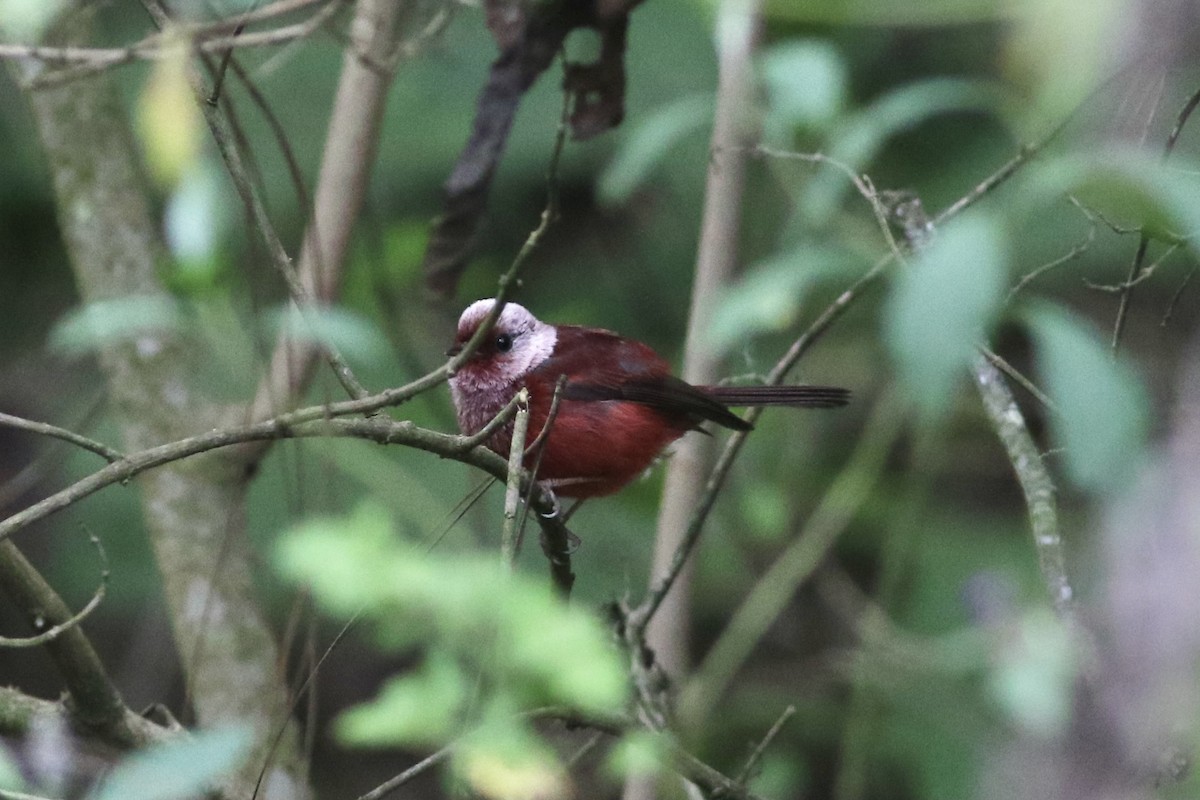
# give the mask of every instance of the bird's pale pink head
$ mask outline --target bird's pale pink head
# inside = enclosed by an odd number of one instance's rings
[[[517,381],[547,358],[553,351],[558,337],[554,326],[541,322],[523,306],[510,302],[505,304],[491,331],[450,381],[456,392],[485,390],[507,385]],[[459,352],[471,339],[495,306],[495,298],[485,298],[472,303],[460,315],[452,353]]]

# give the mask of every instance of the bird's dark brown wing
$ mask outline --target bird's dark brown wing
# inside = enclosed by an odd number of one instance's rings
[[[568,382],[563,394],[565,399],[593,401],[600,400],[620,400],[642,404],[688,419],[692,425],[707,420],[735,430],[750,430],[753,426],[731,412],[725,405],[693,386],[673,376],[669,375],[649,381],[630,381],[616,387]]]
[[[689,427],[706,419],[736,430],[748,430],[751,426],[707,393],[670,374],[669,365],[648,346],[640,342],[623,338],[609,331],[575,326],[559,326],[555,352],[534,370],[554,383],[560,374],[568,376],[563,399],[589,402],[618,400],[646,405],[677,417]]]
[[[806,385],[778,386],[694,386],[670,374],[669,364],[643,343],[623,338],[607,330],[559,325],[555,351],[534,371],[554,385],[560,375],[568,376],[563,399],[589,402],[617,400],[638,403],[677,417],[689,427],[708,420],[734,430],[749,430],[753,426],[729,410],[728,406],[787,406],[817,408],[830,408],[844,405],[849,401],[850,391],[837,387]]]

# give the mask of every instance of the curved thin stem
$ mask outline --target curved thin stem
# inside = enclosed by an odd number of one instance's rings
[[[13,428],[66,441],[92,453],[99,455],[110,463],[117,461],[124,457],[122,453],[100,442],[88,438],[72,431],[46,423],[34,421],[8,414],[0,413],[0,426]]]

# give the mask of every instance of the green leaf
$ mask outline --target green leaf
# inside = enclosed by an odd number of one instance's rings
[[[1009,95],[998,85],[977,81],[942,78],[925,80],[901,87],[881,97],[837,127],[830,135],[829,157],[857,171],[865,169],[890,138],[913,127],[935,115],[969,110],[994,112],[1009,102]],[[821,164],[802,200],[801,215],[816,227],[827,222],[840,205],[849,185],[844,172],[830,164]]]
[[[164,295],[148,295],[98,301],[71,311],[55,325],[50,334],[49,343],[51,349],[69,356],[77,356],[93,352],[105,346],[131,341],[150,333],[176,330],[182,326],[183,315],[179,306],[171,297]]]
[[[26,787],[18,767],[12,755],[7,748],[0,747],[0,790],[6,790],[14,792],[21,791]]]
[[[946,409],[953,386],[994,321],[1003,299],[1008,258],[1006,237],[998,221],[980,212],[965,215],[945,227],[908,267],[900,271],[884,309],[885,338],[906,389],[926,413],[935,414]]]
[[[538,695],[531,698],[534,702],[565,705],[598,715],[612,711],[623,703],[627,691],[624,673],[612,668],[615,653],[605,633],[592,616],[573,612],[563,606],[541,583],[529,591],[511,590],[506,598],[508,607],[504,609],[503,628],[498,636],[505,666],[518,670],[517,674],[525,676]],[[529,619],[539,619],[543,624],[529,625]]]
[[[391,358],[390,348],[386,338],[376,325],[361,316],[343,308],[322,306],[301,311],[294,305],[290,305],[268,317],[268,327],[275,332],[284,332],[297,340],[334,346],[349,360],[371,364],[384,364]]]
[[[436,649],[430,652],[420,670],[388,681],[376,699],[344,712],[337,721],[337,733],[344,741],[354,744],[418,746],[435,745],[449,738],[458,730],[460,714],[471,690],[472,683],[452,656],[444,651]]]
[[[452,759],[453,771],[471,786],[478,795],[496,800],[541,800],[545,798],[562,798],[570,795],[568,779],[553,749],[536,736],[526,719],[517,715],[515,709],[503,703],[494,703],[485,710],[483,723],[469,733],[455,749]]]
[[[873,0],[768,0],[765,13],[769,18],[800,23],[882,27],[927,26],[939,27],[972,23],[1016,20],[1026,12],[1029,4],[1023,0],[912,0],[893,0],[889,3]]]
[[[1070,155],[1048,162],[1023,183],[1019,195],[1021,209],[1026,215],[1040,213],[1048,205],[1067,194],[1077,197],[1084,205],[1099,212],[1115,224],[1125,227],[1143,226],[1148,234],[1173,241],[1187,236],[1186,244],[1196,253],[1200,251],[1195,235],[1200,232],[1200,186],[1194,177],[1200,165],[1176,156],[1168,166],[1141,152],[1117,149],[1100,154]]]
[[[173,186],[197,161],[202,143],[203,119],[188,78],[188,71],[191,66],[191,46],[185,36],[169,29],[163,43],[164,55],[155,61],[138,103],[137,127],[151,174],[163,187]]]
[[[281,538],[276,551],[276,562],[284,575],[309,584],[324,606],[340,614],[354,614],[363,603],[382,604],[391,596],[390,575],[384,568],[391,547],[392,531],[391,519],[383,508],[364,502],[352,515],[344,517],[317,517],[306,521]],[[360,572],[364,564],[372,564],[372,568]]]
[[[182,800],[201,795],[221,778],[234,770],[247,759],[253,738],[251,730],[244,726],[232,726],[197,733],[191,736],[143,750],[128,757],[117,766],[105,780],[96,800]]]
[[[845,106],[848,80],[845,65],[836,48],[825,40],[792,40],[771,47],[761,58],[759,67],[766,90],[768,110],[765,126],[768,131],[765,138],[769,141],[780,139],[798,125],[821,129],[838,117]]]
[[[604,625],[588,611],[562,603],[544,578],[508,573],[494,556],[429,553],[393,535],[389,516],[377,506],[365,506],[350,517],[312,520],[289,532],[279,544],[278,563],[287,575],[308,585],[318,603],[342,615],[358,612],[372,625],[382,646],[402,652],[422,647],[428,655],[424,671],[395,681],[378,701],[358,708],[347,719],[343,731],[357,742],[400,741],[425,729],[433,740],[450,733],[446,723],[465,691],[454,674],[468,675],[486,688],[486,701],[516,708],[555,704],[601,715],[622,709],[628,693],[624,668]],[[417,707],[423,694],[435,699],[426,719]]]
[[[631,730],[622,735],[614,744],[605,764],[606,770],[614,777],[622,779],[632,776],[642,776],[657,777],[667,768],[670,756],[666,737],[646,730]]]
[[[640,185],[644,183],[669,150],[682,138],[710,123],[712,112],[712,99],[706,94],[684,97],[646,116],[623,140],[613,160],[601,176],[598,185],[598,194],[603,204],[616,205],[626,201]]]
[[[1149,426],[1149,402],[1145,390],[1135,374],[1125,363],[1114,360],[1090,326],[1058,307],[1041,304],[1026,315],[1036,346],[1038,372],[1042,382],[1058,409],[1050,420],[1056,441],[1063,449],[1068,476],[1082,488],[1101,491],[1118,487],[1132,475],[1138,466]]]
[[[1061,622],[1049,610],[1041,609],[1023,617],[1010,633],[1011,639],[999,648],[1000,660],[989,675],[988,685],[992,696],[1019,726],[1035,735],[1048,738],[1064,732],[1070,721],[1077,669],[1074,651],[1068,635]]]
[[[41,39],[43,33],[65,5],[65,0],[0,0],[0,33],[4,34],[5,40],[16,42],[36,42]]]
[[[208,159],[198,159],[183,173],[170,195],[164,210],[163,223],[165,238],[174,260],[169,278],[173,288],[184,291],[196,291],[212,287],[226,265],[220,255],[219,248],[232,220],[227,203],[222,202],[220,176],[215,166]]]
[[[756,334],[787,330],[793,326],[798,318],[808,291],[813,284],[828,277],[844,274],[858,265],[858,259],[846,252],[818,246],[807,245],[796,249],[775,255],[750,267],[743,278],[721,292],[707,337],[711,347],[718,352],[727,352]]]

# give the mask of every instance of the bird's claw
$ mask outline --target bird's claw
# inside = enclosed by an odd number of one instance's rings
[[[560,516],[562,509],[561,504],[556,494],[550,488],[544,488],[544,496],[550,499],[551,507],[549,512],[538,511],[539,516],[545,519],[554,519]]]

